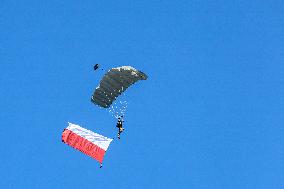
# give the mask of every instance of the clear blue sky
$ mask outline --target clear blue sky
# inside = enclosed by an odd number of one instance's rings
[[[174,188],[185,189],[251,189],[284,188],[284,45],[284,1],[215,0],[193,1],[186,0],[174,1],[100,1],[88,0],[84,1],[32,0],[20,1],[0,0],[0,136],[1,140],[0,155],[0,187],[9,189],[38,188],[42,189],[77,188],[87,188],[170,189]],[[93,73],[92,66],[97,62],[106,69],[129,64],[148,74],[149,79],[129,88],[126,94],[129,104],[125,125],[126,130],[119,141],[115,140],[107,152],[102,170],[96,161],[69,147],[61,142],[61,133],[69,121],[109,137],[116,136],[115,120],[105,111],[92,104],[90,98],[103,73]]]

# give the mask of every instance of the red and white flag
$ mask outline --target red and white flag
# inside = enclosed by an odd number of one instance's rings
[[[105,153],[113,139],[108,138],[81,127],[77,125],[70,123],[69,122],[69,126],[65,129],[64,130],[62,134],[62,141],[67,144],[73,147],[74,148],[79,150],[87,155],[88,155],[100,162],[102,165],[102,163]]]

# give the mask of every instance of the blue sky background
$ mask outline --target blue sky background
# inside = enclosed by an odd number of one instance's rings
[[[283,127],[284,113],[284,2],[279,0],[271,1],[229,1],[225,0],[183,1],[107,1],[46,1],[30,0],[22,1],[0,0],[0,136],[1,140],[0,155],[0,188],[70,188],[115,188],[152,189],[163,188],[206,189],[249,189],[284,188],[284,131]],[[105,111],[92,104],[90,98],[103,73],[99,72],[95,73],[92,68],[95,63],[101,64],[105,69],[129,64],[148,74],[149,80],[138,83],[127,91],[126,96],[129,103],[125,125],[126,130],[119,141],[115,139],[107,152],[102,170],[96,161],[69,147],[61,142],[61,133],[69,121],[109,137],[116,136],[115,120]]]

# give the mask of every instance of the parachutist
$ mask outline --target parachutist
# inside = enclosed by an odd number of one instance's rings
[[[118,118],[118,121],[116,126],[118,129],[118,139],[120,139],[120,134],[124,131],[123,124],[124,121],[122,119],[123,116],[122,116]]]

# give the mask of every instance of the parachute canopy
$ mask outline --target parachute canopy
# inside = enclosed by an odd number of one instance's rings
[[[121,94],[130,86],[140,80],[145,80],[147,79],[147,75],[140,71],[130,66],[123,66],[121,67],[113,68],[108,71],[101,80],[99,85],[94,92],[91,99],[92,102],[104,108],[109,108],[110,106],[117,97]]]

